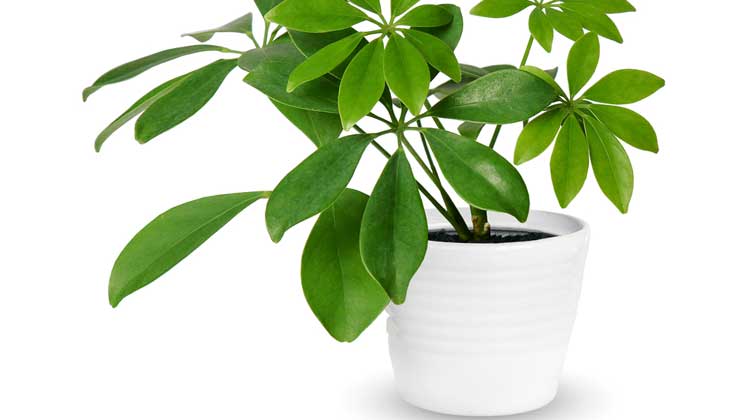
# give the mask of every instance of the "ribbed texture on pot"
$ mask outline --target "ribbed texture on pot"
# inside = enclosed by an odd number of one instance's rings
[[[424,263],[412,281],[405,305],[389,307],[388,331],[398,390],[406,400],[427,409],[453,414],[474,415],[511,414],[543,406],[553,398],[576,313],[588,243],[588,227],[576,219],[550,213],[534,212],[524,226],[507,216],[491,215],[492,226],[541,230],[561,236],[532,242],[505,244],[452,244],[431,242]],[[435,214],[429,214],[431,229],[446,227]]]

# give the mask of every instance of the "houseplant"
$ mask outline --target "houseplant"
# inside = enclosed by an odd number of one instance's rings
[[[170,270],[244,209],[259,200],[266,200],[266,225],[274,243],[295,225],[319,214],[302,254],[302,287],[311,309],[331,336],[340,341],[354,341],[389,305],[391,350],[399,390],[406,400],[425,408],[455,414],[510,414],[536,408],[552,400],[574,316],[589,233],[585,223],[562,215],[530,211],[529,193],[519,171],[493,149],[504,124],[524,123],[513,158],[518,165],[537,157],[554,144],[550,166],[554,190],[562,207],[567,207],[581,189],[591,166],[603,193],[625,214],[633,192],[633,170],[622,141],[638,149],[658,152],[656,134],[646,119],[623,106],[648,97],[665,84],[658,76],[639,70],[618,70],[605,76],[584,90],[598,67],[601,38],[623,42],[610,14],[635,11],[627,0],[482,0],[470,12],[487,18],[507,18],[529,10],[530,37],[519,65],[473,66],[459,63],[454,53],[465,25],[459,6],[421,4],[416,0],[255,0],[263,17],[261,35],[254,34],[252,13],[217,28],[188,34],[200,44],[163,51],[112,69],[83,91],[84,100],[105,85],[123,82],[165,62],[206,51],[226,53],[228,57],[169,80],[142,96],[95,139],[97,152],[114,132],[136,117],[135,139],[145,144],[194,115],[211,99],[227,76],[237,69],[247,72],[244,81],[270,98],[279,111],[319,148],[270,190],[211,196],[180,205],[159,216],[135,236],[116,260],[110,279],[109,296],[112,307]],[[535,43],[550,51],[557,33],[574,41],[567,60],[567,91],[556,80],[556,70],[542,70],[527,63]],[[371,195],[346,188],[367,147],[374,147],[388,159]],[[208,43],[216,33],[232,33],[248,37],[254,48],[242,52]],[[358,124],[363,118],[382,124],[382,130],[367,131]],[[449,184],[470,207],[462,211],[446,188]],[[432,185],[417,183],[412,167],[424,172]],[[492,134],[486,146],[480,135],[487,125]],[[454,132],[445,127],[448,120],[461,123]],[[423,197],[435,208],[426,212]]]

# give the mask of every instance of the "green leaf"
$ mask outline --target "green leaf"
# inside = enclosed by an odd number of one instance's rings
[[[463,136],[469,138],[476,140],[485,126],[485,124],[474,123],[470,122],[465,122],[460,124],[458,128],[459,133]]]
[[[537,41],[547,52],[551,52],[554,38],[554,31],[552,25],[547,17],[540,8],[535,8],[530,15],[529,20],[529,29],[531,34]]]
[[[255,3],[260,12],[264,15],[279,4],[285,0],[255,0]]]
[[[379,13],[382,11],[381,6],[379,0],[349,0],[350,2],[363,8],[374,13]]]
[[[338,113],[337,95],[338,85],[330,80],[322,78],[307,83],[290,92],[286,89],[289,77],[293,70],[306,59],[292,43],[281,43],[250,51],[242,55],[239,63],[241,68],[249,72],[244,81],[271,98],[286,105],[298,108],[321,112]]]
[[[151,283],[167,272],[188,256],[244,209],[257,200],[268,196],[268,192],[250,192],[202,198],[176,207],[159,216],[139,232],[124,249],[115,262],[109,282],[109,300],[112,307],[117,307],[124,298]]]
[[[390,5],[391,3],[391,17],[395,17],[399,16],[404,13],[417,3],[420,0],[391,0]]]
[[[191,74],[180,76],[161,85],[152,90],[142,97],[127,110],[105,128],[98,136],[95,143],[95,150],[99,152],[105,141],[115,132],[125,124],[140,114],[158,100],[173,90]]]
[[[333,141],[339,138],[342,128],[339,116],[335,114],[312,111],[288,106],[272,99],[272,102],[280,112],[302,132],[317,146],[320,147]]]
[[[270,21],[292,30],[315,33],[329,32],[348,28],[365,20],[367,16],[364,12],[349,4],[344,0],[285,0],[266,14],[265,18]]]
[[[414,116],[419,114],[426,100],[429,91],[430,75],[428,66],[418,49],[402,37],[394,34],[390,39],[385,51],[384,65],[385,79],[388,85],[393,92],[407,107]]]
[[[363,260],[368,270],[380,283],[394,302],[399,305],[405,302],[409,283],[421,264],[427,251],[428,237],[428,227],[426,217],[417,184],[403,150],[399,149],[390,158],[373,191],[364,213],[360,241]]]
[[[536,67],[532,66],[522,66],[520,70],[531,74],[539,78],[553,88],[554,88],[557,94],[562,97],[567,97],[567,96],[562,88],[555,80],[552,74],[556,75],[557,69],[546,71]]]
[[[245,15],[217,28],[184,34],[183,36],[189,36],[200,42],[208,42],[216,33],[229,33],[252,34],[253,14],[249,13]]]
[[[527,120],[544,109],[557,98],[554,88],[539,78],[521,70],[508,69],[494,72],[482,77],[449,95],[444,98],[433,107],[429,115],[445,118],[482,123],[501,125]]]
[[[302,287],[309,306],[331,336],[342,342],[353,342],[371,324],[386,307],[390,299],[379,283],[368,273],[362,261],[359,244],[361,222],[368,200],[367,195],[354,190],[346,189],[332,206],[321,214],[311,232],[304,249],[301,267]]]
[[[576,42],[584,34],[582,25],[576,18],[567,13],[561,12],[552,8],[547,8],[546,13],[548,18],[553,27],[557,32],[570,39]]]
[[[304,56],[309,58],[327,46],[357,33],[354,29],[347,29],[323,33],[308,33],[293,31],[288,32],[294,44]],[[340,79],[351,61],[358,51],[367,44],[367,40],[362,38],[359,44],[354,48],[354,53],[340,63],[335,69],[330,72],[334,77]]]
[[[332,71],[341,63],[349,57],[363,39],[364,35],[360,33],[356,33],[341,40],[331,44],[323,48],[296,67],[294,71],[290,75],[286,91],[291,92],[299,86],[307,82],[317,79],[326,74]]]
[[[170,91],[154,102],[138,119],[135,126],[135,138],[141,143],[145,143],[185,121],[195,114],[207,104],[217,91],[229,73],[237,67],[237,59],[220,60],[193,72]]]
[[[566,119],[555,143],[550,164],[551,173],[554,189],[561,208],[567,208],[583,187],[588,175],[589,161],[588,144],[584,133],[576,117],[572,116]]]
[[[597,68],[600,56],[600,47],[598,35],[590,32],[581,38],[572,46],[568,56],[567,67],[568,80],[571,98],[573,98],[589,81]]]
[[[615,135],[632,146],[642,150],[658,153],[659,149],[657,137],[656,133],[649,121],[639,114],[631,110],[622,107],[592,104],[590,108],[599,120],[603,122]]]
[[[460,7],[450,4],[437,5],[449,12],[453,16],[449,24],[443,26],[428,28],[416,28],[416,30],[430,34],[442,40],[453,50],[455,50],[461,38],[463,30],[463,17]]]
[[[573,4],[582,4],[596,8],[607,14],[614,14],[619,13],[634,12],[636,11],[635,7],[626,0],[565,0],[566,3]]]
[[[398,20],[397,25],[416,27],[438,27],[446,25],[450,23],[453,17],[452,14],[445,9],[437,5],[421,5],[411,10]]]
[[[588,116],[584,116],[586,132],[591,160],[595,175],[601,189],[614,205],[623,213],[627,213],[634,189],[634,177],[632,165],[624,148],[614,135],[600,122]]]
[[[384,64],[384,49],[382,39],[377,39],[366,46],[358,53],[347,68],[343,76],[339,92],[339,110],[343,127],[347,130],[354,126],[357,122],[369,113],[378,102],[382,95],[385,87]]]
[[[271,195],[266,211],[266,221],[268,232],[274,242],[279,242],[288,229],[328,208],[345,189],[352,177],[363,153],[372,140],[370,135],[355,135],[342,138],[318,149],[293,170],[280,182]]]
[[[483,0],[469,12],[473,15],[491,18],[503,18],[512,16],[533,5],[531,1],[525,0]]]
[[[605,13],[594,7],[587,4],[577,3],[564,3],[560,6],[564,11],[572,13],[582,24],[586,28],[604,37],[619,43],[623,42],[622,37],[616,25]]]
[[[152,68],[162,64],[184,56],[201,52],[213,51],[226,52],[224,47],[209,45],[194,45],[192,46],[182,47],[166,50],[119,66],[107,72],[98,79],[89,87],[83,91],[83,100],[86,101],[89,96],[104,86],[125,81],[137,76]]]
[[[431,94],[434,95],[440,99],[442,99],[481,77],[496,71],[508,69],[515,69],[516,67],[512,65],[498,65],[481,68],[475,66],[464,64],[459,65],[462,75],[460,82],[449,81],[431,90]]]
[[[550,145],[557,135],[564,118],[567,116],[567,111],[563,109],[556,109],[543,114],[526,125],[520,135],[516,147],[514,160],[516,165],[522,164],[535,158],[544,152]]]
[[[480,209],[509,213],[522,222],[528,218],[530,203],[527,186],[514,166],[493,150],[471,139],[438,129],[423,129],[425,134],[445,177],[461,198],[471,205]]]
[[[451,48],[444,42],[435,36],[416,30],[404,30],[403,32],[407,40],[419,50],[428,63],[441,72],[447,75],[457,82],[461,82],[461,69],[457,59]]]
[[[661,78],[646,71],[625,69],[612,72],[603,78],[589,89],[583,96],[588,99],[599,102],[618,105],[634,103],[646,98],[665,86],[665,81]]]

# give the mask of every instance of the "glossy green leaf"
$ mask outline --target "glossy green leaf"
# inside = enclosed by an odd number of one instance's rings
[[[321,214],[311,232],[304,249],[301,267],[302,287],[309,306],[331,336],[342,342],[352,342],[375,320],[388,304],[390,299],[379,283],[369,274],[362,261],[359,243],[362,216],[368,201],[367,195],[354,190],[347,189],[339,197],[332,206]]]
[[[335,69],[340,64],[350,56],[363,39],[364,35],[360,33],[356,33],[341,40],[331,44],[323,48],[296,67],[290,75],[286,91],[291,92],[299,86],[305,83],[319,78]]]
[[[217,91],[229,73],[237,67],[237,59],[230,60],[220,60],[195,71],[168,92],[155,101],[138,119],[135,126],[135,138],[141,143],[145,143],[185,121],[195,114],[207,104]]]
[[[408,41],[399,35],[395,35],[390,38],[385,51],[384,66],[385,80],[392,91],[407,107],[414,116],[419,114],[426,100],[429,91],[430,75],[428,65],[419,50]]]
[[[583,28],[580,22],[574,17],[568,13],[565,13],[549,7],[546,11],[547,16],[554,29],[562,35],[574,41],[576,41],[584,35]]]
[[[552,181],[557,198],[561,207],[566,209],[582,188],[588,175],[589,165],[589,150],[586,138],[580,124],[575,116],[570,116],[564,123],[556,140],[551,159],[550,165]]]
[[[594,7],[605,13],[610,14],[632,12],[636,11],[635,7],[626,0],[565,0],[566,3],[573,4],[582,4]]]
[[[417,184],[403,150],[398,149],[389,160],[375,187],[369,200],[364,214],[360,239],[362,256],[365,265],[374,278],[379,281],[395,304],[405,303],[409,283],[421,264],[427,251],[428,237],[428,229],[426,217]]]
[[[498,71],[488,74],[445,97],[433,107],[429,115],[445,118],[482,123],[501,125],[527,120],[546,108],[549,104],[557,98],[555,89],[544,81],[535,76],[520,70],[507,69]]]
[[[416,30],[405,30],[403,32],[407,40],[419,50],[428,63],[441,72],[447,75],[456,82],[460,82],[462,73],[457,59],[451,48],[444,42],[435,36]]]
[[[540,8],[535,8],[530,15],[529,20],[529,31],[539,44],[549,53],[552,49],[554,34],[554,30],[551,23],[548,18]]]
[[[437,5],[428,5],[419,6],[411,10],[398,20],[397,24],[399,25],[415,27],[437,27],[446,25],[450,23],[452,19],[452,14],[445,9]]]
[[[463,136],[469,138],[476,140],[485,126],[485,124],[475,123],[469,122],[465,122],[460,124],[458,128],[459,133]]]
[[[208,42],[216,33],[238,33],[247,35],[252,34],[253,14],[249,13],[217,28],[184,34],[183,36],[188,36],[193,38],[200,42]]]
[[[279,242],[288,229],[328,208],[345,189],[352,177],[363,153],[372,140],[370,135],[353,135],[331,142],[317,150],[294,169],[280,182],[271,195],[266,211],[266,223],[269,234],[274,242]]]
[[[600,56],[600,45],[598,36],[594,33],[590,32],[581,38],[572,46],[568,56],[567,67],[568,80],[571,98],[573,98],[589,81],[597,68]]]
[[[452,16],[451,22],[443,26],[422,28],[416,28],[416,30],[430,34],[442,40],[453,50],[455,50],[462,36],[463,30],[463,18],[461,10],[458,6],[450,4],[437,5],[449,12]]]
[[[615,206],[623,213],[627,213],[634,189],[634,177],[632,165],[624,148],[614,135],[601,122],[585,115],[584,119],[592,166],[600,188]]]
[[[202,198],[176,207],[159,216],[139,232],[124,249],[115,262],[109,282],[109,302],[114,307],[118,306],[124,298],[151,283],[167,272],[188,256],[244,209],[257,200],[268,196],[267,192],[250,192]]]
[[[567,96],[562,88],[555,80],[552,74],[556,75],[557,71],[556,69],[548,71],[543,70],[537,67],[531,66],[523,66],[519,69],[531,74],[539,78],[553,88],[554,88],[557,94],[562,97],[567,97]]]
[[[339,110],[343,127],[347,130],[354,126],[358,121],[368,114],[381,98],[385,87],[384,64],[384,49],[382,39],[377,39],[366,46],[355,56],[343,75],[339,92]]]
[[[665,81],[661,78],[646,71],[626,69],[627,70],[620,70],[610,73],[595,84],[584,94],[585,98],[595,101],[610,104],[630,104],[646,98],[665,86]]]
[[[213,51],[226,52],[224,47],[209,45],[194,45],[191,46],[175,48],[163,51],[119,66],[107,72],[96,80],[92,85],[83,91],[83,100],[86,101],[89,96],[104,86],[125,81],[137,76],[154,67],[184,56],[201,52]]]
[[[329,32],[348,28],[365,20],[367,16],[364,12],[342,0],[285,0],[266,14],[265,18],[270,21],[292,30],[315,33]]]
[[[498,65],[481,68],[475,66],[464,64],[459,65],[462,74],[460,82],[448,81],[431,90],[431,95],[434,95],[440,99],[444,98],[483,76],[485,76],[495,71],[510,69],[515,69],[516,67],[512,65]]]
[[[394,17],[400,16],[416,4],[420,0],[391,0],[390,4],[391,6],[391,16]]]
[[[327,46],[357,33],[354,29],[347,29],[323,33],[308,33],[296,31],[290,31],[288,32],[294,44],[304,56],[308,57],[312,56]],[[329,73],[340,80],[344,72],[357,52],[367,44],[367,40],[362,38],[352,54]]]
[[[561,6],[564,11],[572,13],[582,24],[586,28],[604,37],[619,43],[623,42],[622,37],[615,23],[602,11],[590,5],[582,3],[563,3]]]
[[[274,100],[293,107],[315,111],[333,113],[338,113],[337,95],[338,85],[330,80],[322,78],[307,83],[290,92],[286,89],[289,77],[293,70],[306,59],[292,43],[281,43],[249,51],[242,56],[239,63],[241,68],[249,73],[244,81]]]
[[[279,4],[285,0],[255,0],[255,3],[262,15],[263,14],[264,15]]]
[[[438,129],[425,129],[424,133],[445,177],[461,198],[473,206],[481,209],[509,213],[522,222],[528,218],[530,203],[527,187],[521,176],[513,165],[493,150],[471,139]]]
[[[567,111],[563,109],[556,109],[545,113],[535,119],[525,126],[519,137],[515,151],[514,161],[517,166],[535,158],[544,152],[550,145],[556,137],[564,118],[567,116]]]
[[[165,83],[152,90],[142,97],[127,110],[105,128],[97,137],[95,143],[95,150],[99,152],[105,141],[115,132],[125,124],[134,118],[139,115],[158,100],[173,90],[191,74],[180,76]]]
[[[342,131],[342,128],[339,116],[335,114],[313,111],[292,107],[273,100],[271,100],[278,110],[318,147],[322,146],[338,139]]]
[[[349,0],[350,2],[363,8],[374,13],[378,13],[382,11],[380,3],[380,0]]]
[[[525,0],[483,0],[473,8],[470,13],[474,15],[492,18],[503,18],[515,15],[516,14],[533,5],[531,1]]]
[[[659,151],[657,136],[653,126],[641,115],[631,110],[622,107],[592,104],[590,108],[599,120],[618,137],[632,146],[639,149],[656,153]]]

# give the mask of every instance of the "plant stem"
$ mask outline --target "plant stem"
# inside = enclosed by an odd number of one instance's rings
[[[388,120],[373,113],[369,113],[368,115],[369,117],[377,120],[386,124],[390,126],[392,126],[392,122]]]
[[[489,146],[490,148],[494,148],[501,130],[502,126],[503,125],[497,125],[491,139]]]
[[[270,26],[270,22],[266,20],[264,20],[264,26],[263,45],[264,47],[268,45],[268,38]]]
[[[254,36],[252,32],[247,32],[247,34],[253,43],[256,48],[261,48],[261,46],[258,42]]]
[[[530,35],[528,43],[526,49],[521,62],[520,67],[521,67],[525,66],[528,60],[532,47],[533,47],[534,39],[533,35]]]

